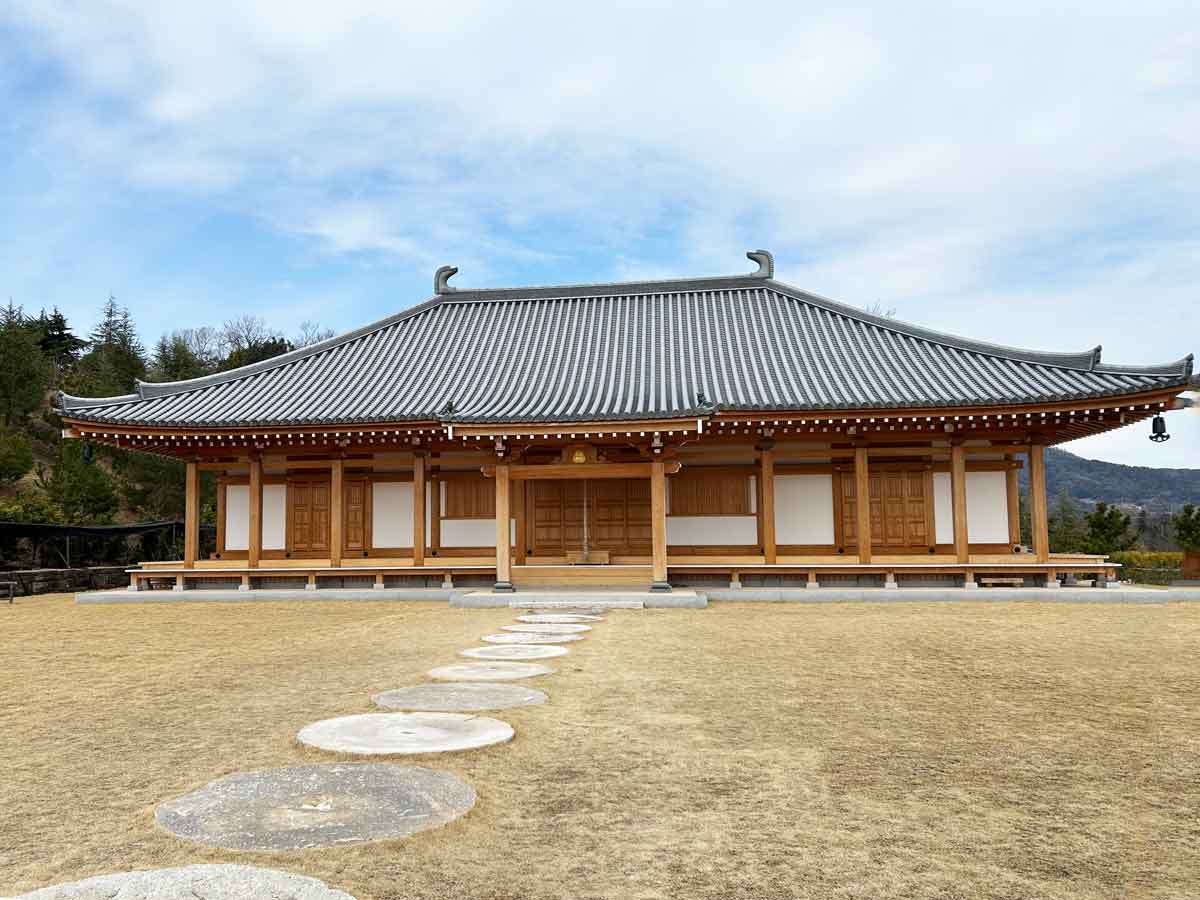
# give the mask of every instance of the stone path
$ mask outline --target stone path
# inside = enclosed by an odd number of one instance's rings
[[[498,644],[558,644],[582,640],[585,636],[577,634],[551,634],[523,632],[523,633],[506,632],[502,633],[485,635],[481,638],[484,642]]]
[[[511,644],[471,648],[459,652],[460,656],[477,659],[500,660],[524,660],[543,659],[564,656],[570,652],[567,647],[526,644]]]
[[[468,663],[457,663],[433,669],[428,674],[436,680],[449,681],[503,681],[516,680],[555,673],[555,669],[547,665],[535,663],[496,661],[479,661]]]
[[[477,795],[472,787],[451,774],[420,767],[370,763],[329,763],[238,773],[226,776],[186,795],[161,803],[155,812],[158,825],[175,836],[204,845],[234,850],[287,850],[351,845],[407,835],[443,825],[472,809]]]
[[[191,793],[160,803],[154,816],[159,826],[176,837],[207,846],[232,850],[275,851],[344,846],[404,836],[441,826],[471,810],[477,798],[474,788],[451,774],[421,767],[378,763],[327,763],[237,773],[215,780]],[[326,719],[304,726],[296,736],[302,744],[331,752],[367,755],[426,754],[474,749],[512,740],[515,730],[503,720],[463,712],[545,704],[547,693],[522,685],[496,683],[553,674],[557,670],[541,663],[513,661],[558,657],[571,651],[557,644],[578,641],[603,617],[588,609],[521,614],[504,632],[482,636],[487,646],[464,649],[459,654],[477,661],[455,663],[430,670],[428,675],[437,682],[376,693],[371,700],[384,709],[409,711],[359,714]],[[40,889],[14,900],[226,900],[355,900],[315,879],[264,868],[235,865],[194,865],[106,875]]]
[[[498,683],[451,682],[419,685],[383,692],[372,697],[372,701],[378,706],[390,709],[437,711],[464,711],[495,710],[513,707],[544,704],[548,698],[545,692],[521,685]]]
[[[519,624],[502,626],[505,631],[522,633],[557,634],[574,634],[586,632],[592,630],[592,626],[581,624],[559,623],[523,623]]]
[[[369,713],[328,719],[308,725],[298,733],[297,738],[303,744],[327,751],[362,755],[405,755],[461,751],[510,741],[515,733],[510,724],[494,718],[459,713],[422,711],[398,713]]]
[[[331,888],[316,879],[265,868],[227,864],[201,864],[196,865],[103,875],[40,889],[18,896],[13,900],[177,900],[184,897],[190,900],[348,900],[355,900],[351,895]]]

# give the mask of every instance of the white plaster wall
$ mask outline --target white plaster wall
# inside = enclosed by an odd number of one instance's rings
[[[1005,472],[966,472],[966,501],[968,540],[971,544],[989,543],[1008,544],[1007,486]],[[954,543],[953,524],[953,505],[950,473],[933,473],[934,495],[935,537],[937,544],[950,544]]]
[[[285,484],[263,485],[262,549],[267,550],[282,550],[286,548],[286,524],[287,488]]]
[[[746,516],[668,516],[666,520],[666,536],[668,545],[695,545],[702,546],[725,545],[758,545],[757,521],[754,515]],[[750,511],[756,514],[756,477],[750,475],[748,487],[750,494]],[[671,478],[666,480],[667,509],[670,510]]]
[[[950,472],[935,472],[933,476],[935,532],[935,541],[939,544],[953,544],[954,540],[953,527],[953,505]]]
[[[775,476],[775,519],[777,544],[817,545],[834,544],[833,474]]]
[[[757,545],[757,519],[753,516],[668,516],[666,522],[667,541],[669,545]]]
[[[441,544],[443,548],[456,547],[483,547],[494,548],[496,544],[496,524],[494,519],[443,519],[441,525]],[[510,523],[510,532],[515,542],[515,523]]]
[[[411,482],[375,482],[372,486],[372,547],[384,548],[411,547],[413,542],[413,486]]]
[[[249,542],[249,485],[227,485],[225,491],[225,550],[248,550]]]
[[[1007,491],[1006,474],[1002,471],[967,472],[966,479],[968,533],[969,543],[988,543],[1007,544],[1009,539],[1008,526]]]

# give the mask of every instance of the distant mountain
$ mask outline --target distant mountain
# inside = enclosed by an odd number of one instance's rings
[[[1142,507],[1152,512],[1176,511],[1186,503],[1200,505],[1200,469],[1173,469],[1132,466],[1085,459],[1063,450],[1048,447],[1046,454],[1047,494],[1051,501],[1065,488],[1069,495],[1085,503],[1104,502]],[[1025,467],[1020,472],[1021,487],[1027,487],[1028,471]]]

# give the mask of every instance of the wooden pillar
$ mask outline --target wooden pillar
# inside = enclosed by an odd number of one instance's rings
[[[263,509],[262,488],[262,465],[260,456],[253,456],[249,462],[249,504],[248,567],[259,567],[262,549],[262,513]]]
[[[513,484],[512,491],[512,498],[515,527],[515,560],[518,565],[525,565],[527,556],[526,485],[526,481],[518,481]]]
[[[1011,455],[1005,455],[1010,465],[1006,470],[1007,509],[1009,540],[1010,546],[1015,546],[1021,543],[1020,511],[1019,494],[1018,471],[1016,462]]]
[[[951,447],[951,479],[954,543],[957,562],[964,563],[969,562],[969,544],[967,518],[967,511],[965,447],[957,443]]]
[[[331,465],[330,510],[330,563],[332,567],[340,567],[342,563],[343,548],[344,496],[344,461],[339,458],[334,460]]]
[[[424,566],[426,527],[426,499],[425,458],[422,453],[418,453],[414,455],[413,476],[413,566]]]
[[[510,515],[510,470],[507,461],[496,464],[495,475],[496,574],[495,591],[512,591]]]
[[[759,461],[759,507],[760,537],[765,564],[775,564],[777,560],[774,495],[774,452],[770,449],[760,450]]]
[[[1045,448],[1042,444],[1034,443],[1029,446],[1029,459],[1030,463],[1029,484],[1032,537],[1037,562],[1048,562],[1050,553],[1048,531],[1048,514],[1044,452]]]
[[[227,517],[227,486],[222,477],[218,477],[216,488],[216,551],[219,556],[224,554],[226,549],[226,541],[225,528]]]
[[[871,548],[872,542],[870,500],[870,487],[867,448],[862,446],[855,448],[856,515],[857,521],[856,525],[859,563],[871,563]]]
[[[199,528],[199,470],[197,461],[188,461],[186,465],[185,484],[185,519],[183,564],[185,568],[193,568],[197,557]]]
[[[441,490],[440,471],[437,465],[437,454],[431,454],[430,479],[430,495],[429,500],[430,514],[429,544],[431,555],[438,556],[441,544]]]
[[[667,562],[665,465],[662,460],[653,460],[651,464],[651,508],[652,530],[652,591],[667,591],[671,589],[668,579]]]

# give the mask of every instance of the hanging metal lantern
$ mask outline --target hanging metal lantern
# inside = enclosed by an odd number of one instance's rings
[[[1171,437],[1167,432],[1166,427],[1166,423],[1161,414],[1157,414],[1152,421],[1152,432],[1148,439],[1156,443],[1168,441]]]

